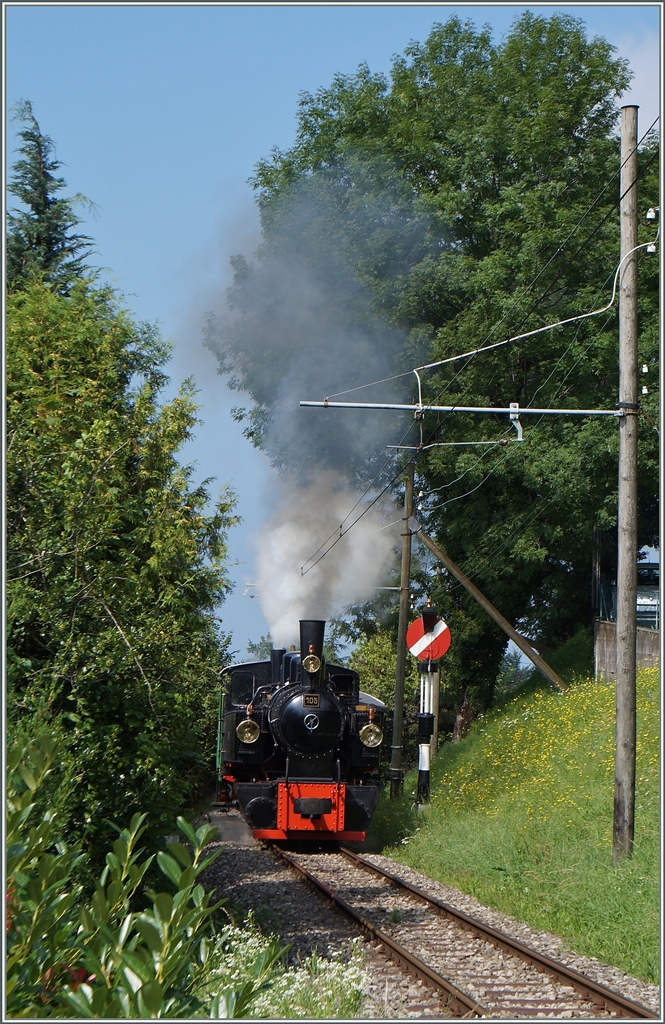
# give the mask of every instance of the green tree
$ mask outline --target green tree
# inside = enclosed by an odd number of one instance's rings
[[[269,633],[260,637],[257,642],[248,641],[247,646],[247,653],[257,660],[262,660],[269,659],[273,646],[273,642]]]
[[[163,834],[205,781],[214,748],[217,680],[230,642],[214,613],[231,585],[225,570],[227,529],[235,522],[232,493],[224,490],[211,511],[207,485],[191,486],[191,469],[181,465],[176,455],[195,427],[197,410],[189,381],[172,401],[159,405],[168,351],[152,327],[134,324],[109,291],[77,280],[66,297],[39,280],[9,294],[7,309],[7,569],[8,715],[10,732],[20,737],[43,723],[61,737],[64,751],[58,785],[58,814],[71,836],[84,837],[95,851],[111,836],[107,818],[123,823],[143,807],[149,807],[153,836]]]
[[[617,99],[630,81],[629,69],[602,38],[587,39],[582,21],[563,14],[544,18],[526,12],[500,43],[455,16],[394,60],[390,80],[362,66],[355,76],[337,75],[330,87],[301,97],[295,145],[258,164],[254,180],[265,238],[255,266],[237,263],[235,284],[229,295],[235,318],[208,337],[236,386],[256,401],[250,430],[255,440],[283,462],[283,382],[276,384],[269,346],[286,373],[307,381],[307,344],[298,333],[299,304],[288,323],[268,287],[273,267],[306,254],[310,278],[320,281],[333,258],[356,284],[358,302],[326,292],[341,324],[383,322],[390,337],[374,329],[384,371],[368,378],[361,363],[346,362],[344,384],[326,370],[336,362],[334,347],[324,363],[310,345],[324,395],[424,363],[457,355],[607,304],[619,256]],[[525,442],[503,444],[516,436],[506,418],[455,414],[425,418],[424,442],[450,446],[426,448],[418,458],[419,515],[429,531],[513,623],[554,648],[590,621],[591,546],[594,527],[604,532],[607,575],[613,572],[613,533],[616,527],[617,430],[615,420],[524,417]],[[423,400],[444,405],[612,408],[617,400],[617,317],[613,312],[546,333],[423,374]],[[450,622],[453,639],[446,676],[480,708],[489,704],[506,639],[454,580],[434,570],[425,556],[416,581]],[[640,360],[651,368],[645,411],[654,420],[657,403],[658,270],[653,260],[640,268]],[[645,420],[640,442],[640,544],[653,543],[657,533],[658,436]],[[640,207],[658,204],[658,139],[651,133],[640,151]],[[313,412],[307,423],[307,445],[287,447],[289,459],[326,460],[330,435],[319,438]],[[374,453],[368,444],[349,471],[366,482]],[[270,331],[255,329],[261,297],[271,314]],[[299,340],[295,359],[283,341],[294,336]],[[365,396],[376,401],[384,397],[376,387]],[[346,430],[338,416],[329,432]],[[395,331],[403,340],[395,354]],[[465,442],[495,442],[468,448]],[[262,336],[265,351],[252,342]]]
[[[16,161],[8,190],[23,203],[23,209],[9,212],[7,216],[7,255],[6,272],[8,289],[22,287],[34,276],[49,283],[58,291],[66,293],[75,279],[85,273],[85,260],[92,243],[89,237],[71,231],[80,222],[74,208],[81,205],[93,206],[82,194],[64,198],[57,195],[66,186],[64,179],[54,174],[63,163],[54,158],[54,142],[42,133],[28,100],[15,105],[14,118],[25,125],[18,133],[24,144],[18,149],[23,158]]]
[[[396,658],[394,638],[389,630],[379,629],[371,636],[362,638],[356,647],[350,659],[350,667],[360,673],[362,690],[376,697],[389,706],[392,706],[395,684]],[[419,686],[417,664],[414,658],[409,657],[406,664],[405,681],[405,701],[407,705],[415,703],[417,711],[418,691]]]

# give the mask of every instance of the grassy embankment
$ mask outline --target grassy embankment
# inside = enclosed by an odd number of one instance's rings
[[[615,706],[614,685],[578,678],[564,694],[540,687],[516,696],[475,723],[468,737],[458,744],[444,743],[433,766],[431,804],[419,813],[413,807],[416,773],[406,778],[404,799],[391,802],[384,792],[368,838],[368,848],[378,850],[535,927],[559,934],[567,945],[581,953],[601,959],[649,981],[659,981],[659,676],[657,668],[638,671],[638,724],[636,808],[634,857],[616,869],[612,867],[612,839]]]

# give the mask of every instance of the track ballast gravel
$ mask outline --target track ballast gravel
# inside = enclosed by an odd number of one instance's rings
[[[250,910],[264,931],[277,934],[285,944],[291,943],[289,958],[296,965],[316,952],[326,958],[350,956],[357,929],[345,916],[272,854],[264,844],[238,845],[228,842],[210,844],[210,850],[222,846],[221,857],[204,873],[203,884],[216,890],[217,898],[226,897],[231,914],[239,925]],[[654,1010],[658,1010],[659,988],[632,977],[615,968],[566,949],[558,936],[535,930],[479,903],[471,897],[378,854],[364,854],[369,860],[469,914],[543,952]],[[444,998],[394,964],[379,945],[365,941],[365,974],[364,1003],[358,1015],[363,1018],[395,1019],[416,1018],[440,1019],[451,1015]],[[378,896],[377,923],[400,941],[401,920],[390,921],[391,913],[396,919],[414,912],[400,905],[397,891],[390,887],[390,895]],[[495,948],[487,954],[497,960],[492,969],[496,985],[516,985],[513,959]],[[561,1019],[609,1017],[595,1007],[579,1008],[567,1018],[568,1007],[564,992],[551,991],[552,998],[565,999],[544,1015]],[[358,891],[372,884],[370,875],[360,871]],[[462,963],[473,960],[462,949],[457,962],[462,979]],[[483,986],[470,986],[480,1003]],[[337,854],[321,854],[333,865]],[[446,928],[446,922],[437,915],[437,928]],[[421,956],[425,946],[414,948],[413,952]],[[505,1017],[498,1007],[492,1016]],[[444,972],[455,982],[454,971]],[[341,893],[346,899],[353,893]]]

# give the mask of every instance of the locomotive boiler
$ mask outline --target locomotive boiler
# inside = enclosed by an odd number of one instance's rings
[[[342,666],[326,664],[323,653],[325,620],[300,620],[300,651],[273,649],[269,660],[233,665],[224,671],[220,703],[217,750],[218,803],[236,801],[255,838],[284,840],[295,839],[362,841],[377,804],[381,747],[387,725],[388,710],[383,702],[360,690],[359,673]]]

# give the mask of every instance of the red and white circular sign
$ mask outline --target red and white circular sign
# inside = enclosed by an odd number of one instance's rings
[[[429,632],[425,632],[425,626],[422,618],[418,618],[408,627],[406,635],[406,644],[411,654],[420,660],[436,660],[442,657],[450,647],[451,639],[450,629],[443,620],[437,619],[433,629]]]

